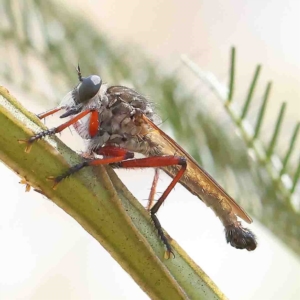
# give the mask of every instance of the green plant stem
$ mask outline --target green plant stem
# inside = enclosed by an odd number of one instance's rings
[[[241,117],[242,121],[246,116],[250,105],[250,103],[253,98],[253,96],[257,81],[261,70],[261,67],[262,66],[258,65],[255,71],[255,73],[249,89],[245,103],[242,112]]]
[[[110,167],[102,167],[88,168],[64,181],[54,191],[46,177],[61,174],[68,166],[79,162],[81,158],[58,139],[54,137],[34,143],[29,154],[24,152],[24,145],[18,143],[17,139],[25,139],[45,127],[35,116],[26,111],[8,92],[5,88],[0,87],[0,159],[31,186],[40,191],[71,216],[105,248],[112,256],[132,277],[147,294],[152,299],[224,299],[225,297],[208,277],[187,255],[173,240],[171,243],[175,251],[176,259],[164,260],[164,248],[150,220],[148,213],[130,193],[118,178]]]
[[[233,100],[234,91],[235,73],[235,49],[233,46],[231,49],[231,53],[230,70],[230,74],[229,89],[227,101],[227,105],[228,104]]]
[[[274,149],[277,141],[282,123],[286,107],[286,102],[283,102],[280,110],[278,118],[275,125],[275,129],[271,140],[269,146],[269,147],[266,152],[267,156],[268,160],[274,152]]]
[[[295,127],[295,129],[291,138],[291,140],[289,144],[289,147],[283,161],[282,168],[280,172],[280,175],[283,175],[285,171],[289,160],[295,146],[298,135],[299,130],[300,126],[300,123],[296,123],[298,124]]]
[[[262,123],[266,109],[270,93],[272,85],[272,84],[270,81],[267,85],[263,99],[262,105],[261,105],[257,120],[253,137],[252,139],[254,140],[258,139]]]

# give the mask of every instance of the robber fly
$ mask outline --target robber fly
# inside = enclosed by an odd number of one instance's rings
[[[151,218],[166,249],[167,258],[173,253],[171,246],[156,215],[157,212],[178,181],[213,210],[225,227],[226,242],[239,249],[255,250],[257,243],[254,235],[250,230],[243,227],[237,216],[249,223],[253,221],[247,214],[222,188],[207,172],[202,169],[192,157],[156,125],[157,119],[150,101],[132,89],[122,86],[108,86],[104,84],[99,76],[95,75],[83,78],[79,66],[77,70],[79,81],[78,85],[65,96],[61,104],[57,107],[37,116],[42,119],[59,111],[66,110],[59,118],[69,117],[68,121],[57,127],[37,133],[27,140],[19,140],[27,143],[26,152],[30,150],[32,143],[46,136],[53,135],[72,125],[80,136],[87,141],[87,153],[91,158],[70,168],[65,173],[53,178],[55,186],[61,181],[87,166],[110,165],[115,168],[155,168],[155,175],[152,186],[148,205]],[[172,177],[172,181],[154,205],[152,203],[159,174],[159,168]],[[145,158],[134,158],[134,153],[142,153]],[[102,155],[101,159],[96,155]]]

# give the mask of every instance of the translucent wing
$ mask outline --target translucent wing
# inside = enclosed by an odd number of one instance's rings
[[[180,182],[184,186],[192,193],[199,197],[206,205],[212,208],[215,212],[223,221],[224,225],[226,225],[226,215],[233,213],[241,218],[248,223],[252,223],[252,219],[248,215],[223,189],[207,172],[203,170],[191,156],[171,138],[160,129],[150,120],[143,114],[143,120],[148,124],[151,129],[147,134],[147,138],[156,144],[160,146],[159,153],[150,153],[150,155],[171,155],[182,156],[186,158],[188,166],[186,171]],[[162,169],[173,178],[178,171],[178,167],[168,167]]]

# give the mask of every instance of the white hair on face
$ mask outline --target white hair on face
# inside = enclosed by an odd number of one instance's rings
[[[73,98],[73,90],[72,90],[68,92],[63,98],[59,105],[59,107],[64,108],[70,108],[75,106],[76,104],[75,100]]]

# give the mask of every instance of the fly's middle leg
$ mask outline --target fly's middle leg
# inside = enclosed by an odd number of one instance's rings
[[[130,152],[125,149],[116,147],[115,147],[108,146],[97,149],[97,154],[105,156],[102,158],[95,158],[87,160],[84,161],[71,167],[64,173],[58,176],[52,176],[48,177],[48,179],[53,181],[54,183],[53,188],[55,189],[60,182],[65,179],[76,173],[82,169],[89,166],[105,165],[114,164],[121,161],[129,159],[134,157],[134,153]]]
[[[150,191],[149,197],[148,199],[148,203],[146,208],[149,212],[150,210],[154,204],[154,199],[156,191],[158,181],[159,177],[159,168],[155,168],[155,172]]]

